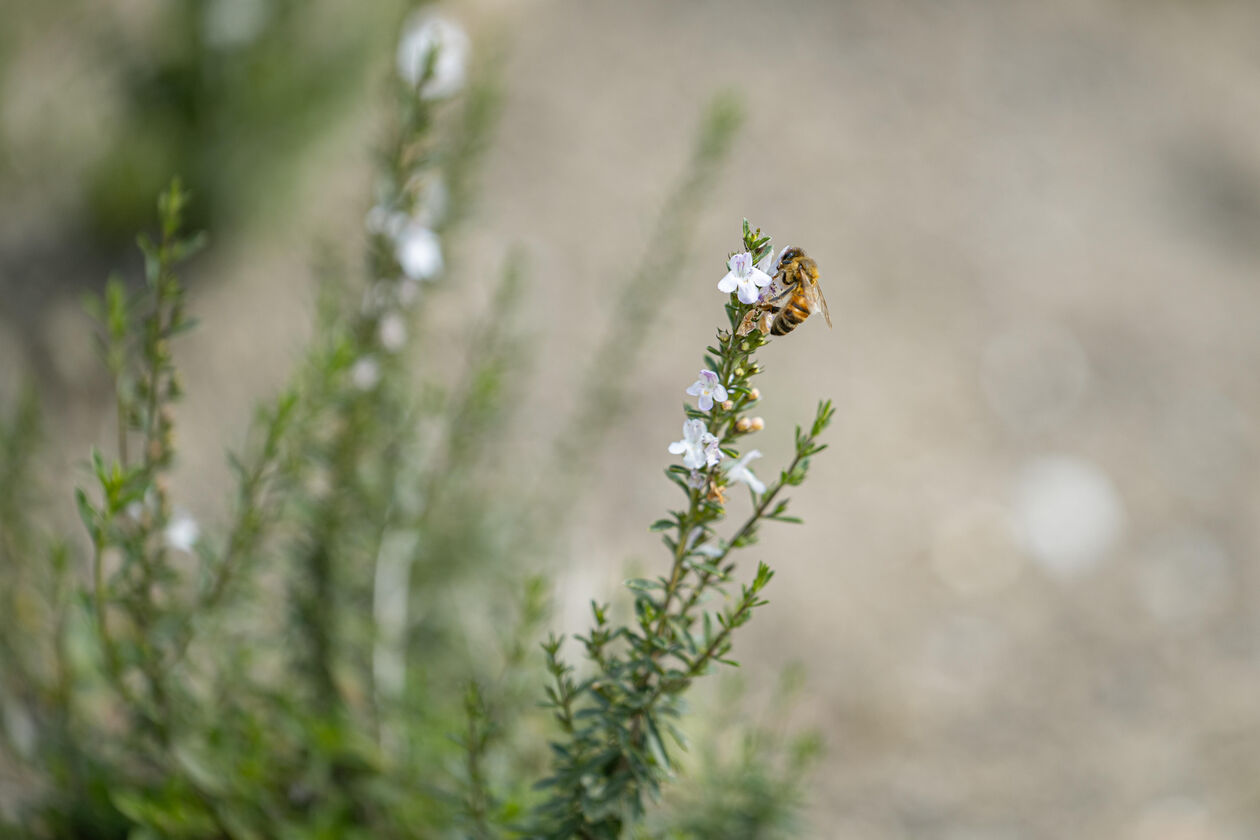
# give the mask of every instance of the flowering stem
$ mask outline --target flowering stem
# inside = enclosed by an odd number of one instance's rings
[[[721,553],[713,558],[710,565],[718,568],[730,553],[731,549],[739,545],[753,532],[774,499],[787,483],[781,478],[771,489],[767,491],[750,515],[721,550]],[[679,615],[685,618],[703,595],[704,591],[715,575],[711,570],[702,570],[689,596],[683,605]],[[785,473],[791,475],[800,465],[805,457],[799,450]]]
[[[661,613],[656,629],[656,636],[662,636],[668,622],[670,605],[686,575],[685,560],[691,533],[694,529],[700,491],[693,488],[690,493],[690,506],[686,519],[679,524],[678,539],[670,578],[666,587],[661,606]]]

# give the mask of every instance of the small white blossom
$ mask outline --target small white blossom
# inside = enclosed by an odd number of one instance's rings
[[[708,476],[697,469],[692,469],[689,475],[686,483],[690,488],[698,490],[703,489],[707,486],[708,480]]]
[[[167,546],[175,550],[186,552],[192,551],[201,533],[198,524],[191,516],[185,513],[178,513],[169,522],[164,531],[164,539]]]
[[[785,246],[779,253],[777,258],[772,250],[768,250],[766,254],[761,261],[757,263],[756,267],[763,272],[769,275],[773,275],[776,267],[783,254],[787,251],[789,246]]]
[[[753,265],[753,259],[750,252],[734,254],[728,261],[729,272],[718,282],[718,290],[726,293],[737,292],[738,299],[745,304],[752,304],[758,302],[760,290],[771,283],[771,277],[759,268]]]
[[[395,256],[405,275],[414,280],[429,280],[442,271],[443,261],[439,239],[433,231],[415,222],[408,222],[397,235],[395,241]]]
[[[693,470],[715,466],[720,462],[722,455],[718,446],[719,440],[707,430],[703,421],[699,419],[688,419],[683,426],[683,439],[670,444],[668,452],[683,455],[683,464]]]
[[[765,484],[761,481],[748,469],[747,464],[751,461],[761,457],[762,453],[755,449],[749,451],[726,467],[727,474],[730,479],[744,483],[750,487],[754,493],[759,495],[765,492]]]
[[[376,360],[370,356],[365,356],[357,360],[353,365],[350,372],[351,383],[360,390],[365,391],[370,390],[376,386],[380,379],[380,368]]]
[[[718,378],[716,373],[707,369],[700,371],[699,379],[686,390],[687,394],[698,397],[698,406],[700,410],[706,411],[712,410],[715,400],[720,403],[727,400],[727,391]]]
[[[402,316],[396,312],[389,312],[381,318],[378,329],[378,335],[381,346],[389,352],[396,352],[404,346],[407,336],[406,324]]]
[[[403,79],[413,86],[420,84],[433,51],[438,51],[431,74],[420,91],[420,96],[425,99],[438,99],[452,95],[463,86],[470,44],[467,34],[459,25],[443,17],[422,11],[413,15],[404,27],[396,55],[398,72]]]
[[[713,559],[717,559],[721,557],[726,553],[720,545],[712,543],[706,543],[692,548],[692,553]]]

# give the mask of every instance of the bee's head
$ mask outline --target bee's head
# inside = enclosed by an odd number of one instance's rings
[[[781,270],[788,265],[804,256],[804,252],[801,248],[794,246],[790,246],[783,249],[779,256],[777,263],[777,268]]]

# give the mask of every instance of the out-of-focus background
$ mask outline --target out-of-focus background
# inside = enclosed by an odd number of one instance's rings
[[[458,277],[481,300],[510,245],[523,245],[532,269],[526,316],[540,343],[516,436],[523,463],[571,392],[686,158],[702,107],[716,90],[738,90],[750,113],[729,168],[705,204],[686,281],[662,301],[626,412],[603,450],[560,566],[561,624],[580,628],[589,597],[612,597],[628,566],[653,569],[660,550],[645,528],[673,499],[658,472],[678,431],[678,406],[721,313],[716,284],[743,217],[817,258],[835,329],[815,319],[765,351],[763,464],[779,463],[819,396],[840,405],[828,450],[795,501],[805,527],[768,529],[755,552],[778,567],[770,604],[739,640],[746,679],[755,686],[793,659],[808,663],[809,690],[792,715],[824,733],[829,753],[815,776],[810,815],[815,836],[862,840],[1104,837],[1125,840],[1227,840],[1260,836],[1260,523],[1256,422],[1260,405],[1260,6],[1245,2],[634,2],[472,0],[447,6],[485,51],[500,49],[505,108],[483,172],[476,214],[453,245]],[[313,242],[325,240],[352,256],[360,241],[399,8],[342,1],[222,0],[183,4],[15,0],[0,25],[0,396],[9,399],[25,371],[36,371],[53,411],[54,450],[68,469],[113,427],[80,298],[115,266],[131,267],[130,233],[148,220],[153,195],[175,170],[191,182],[215,246],[193,269],[191,307],[203,325],[176,348],[189,394],[181,409],[178,493],[206,521],[222,513],[228,474],[221,452],[240,441],[250,405],[285,379],[311,326]]]

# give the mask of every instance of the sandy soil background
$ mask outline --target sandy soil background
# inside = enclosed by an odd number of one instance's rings
[[[616,288],[636,261],[669,182],[683,168],[703,104],[720,89],[741,91],[751,114],[727,174],[706,203],[688,279],[666,301],[631,389],[636,399],[600,457],[596,484],[575,513],[574,558],[561,577],[562,623],[578,627],[591,594],[612,595],[628,561],[645,567],[660,558],[645,528],[672,499],[658,471],[678,433],[677,409],[721,310],[716,284],[743,217],[817,257],[836,328],[814,321],[766,351],[764,464],[780,463],[818,397],[834,397],[840,410],[813,479],[795,497],[806,527],[768,530],[753,553],[778,567],[769,605],[740,641],[750,682],[794,659],[809,663],[810,685],[793,723],[822,728],[830,747],[812,791],[813,836],[866,840],[1102,837],[1126,840],[1232,840],[1260,836],[1260,652],[1256,418],[1260,409],[1260,6],[1243,2],[720,2],[485,2],[456,7],[476,32],[506,35],[506,109],[484,173],[480,212],[456,246],[470,283],[493,278],[510,243],[526,246],[534,279],[526,312],[542,343],[519,429],[524,446],[547,429],[608,319]],[[187,450],[179,480],[210,518],[227,475],[220,452],[239,440],[243,407],[281,382],[308,326],[310,239],[361,218],[375,103],[369,90],[349,121],[319,140],[289,217],[264,245],[249,241],[213,255],[193,300],[205,326],[181,346],[191,392],[180,419]],[[87,382],[91,349],[76,322],[77,303],[61,301],[38,312],[64,349],[68,395],[62,419],[71,440],[88,440],[109,427]],[[20,340],[0,335],[5,356],[21,356]]]

